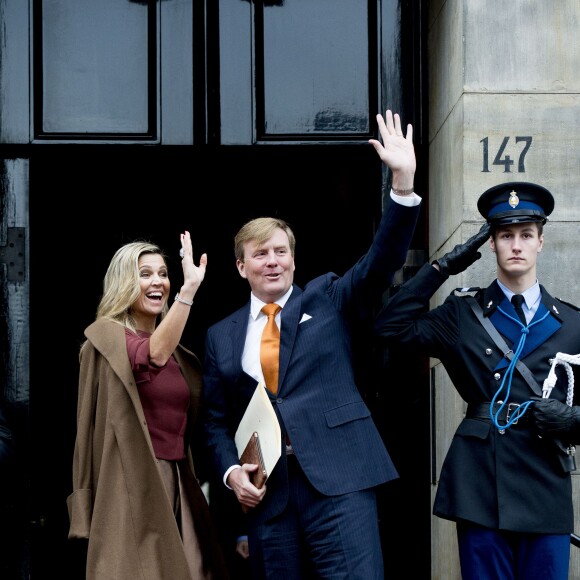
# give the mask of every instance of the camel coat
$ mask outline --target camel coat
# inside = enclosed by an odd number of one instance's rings
[[[128,357],[123,326],[101,318],[84,330],[87,341],[81,351],[77,416],[77,428],[73,464],[73,490],[67,501],[70,522],[69,537],[89,539],[86,580],[191,580],[176,519],[160,473]],[[225,578],[219,548],[215,539],[207,503],[194,473],[191,449],[187,445],[187,457],[182,463],[190,481],[189,491],[196,531],[204,557],[204,563],[213,570],[213,580]],[[199,360],[185,348],[178,346],[175,355],[190,388],[191,394],[186,442],[190,440],[191,430],[198,409],[201,390],[201,370]]]

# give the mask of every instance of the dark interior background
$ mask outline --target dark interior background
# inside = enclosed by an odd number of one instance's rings
[[[71,490],[71,465],[75,433],[79,349],[85,328],[93,321],[102,288],[102,280],[112,255],[121,244],[141,238],[158,243],[168,255],[173,294],[182,285],[178,235],[187,228],[192,234],[196,262],[202,252],[208,252],[207,276],[198,292],[183,342],[203,359],[205,328],[243,304],[249,298],[249,287],[236,271],[233,250],[233,236],[246,220],[262,215],[278,215],[290,223],[297,237],[295,281],[300,285],[329,270],[341,274],[367,250],[381,213],[381,164],[371,145],[333,146],[220,147],[216,149],[107,147],[43,147],[41,155],[31,157],[30,241],[31,301],[31,392],[30,413],[31,437],[31,469],[32,573],[37,580],[50,577],[84,579],[84,544],[67,541],[68,521],[66,498]],[[378,352],[368,336],[360,335],[356,342],[356,356],[364,356],[365,363],[359,367],[360,384],[402,477],[381,489],[381,513],[386,559],[404,548],[411,535],[420,549],[428,549],[429,477],[419,478],[409,449],[428,441],[428,425],[408,427],[410,414],[422,411],[429,398],[426,389],[409,388],[409,381],[425,379],[423,364],[401,365],[401,358]],[[401,574],[408,564],[400,561]],[[429,558],[425,557],[426,575]]]

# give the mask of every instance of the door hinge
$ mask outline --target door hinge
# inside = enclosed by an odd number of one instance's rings
[[[25,227],[13,227],[7,229],[7,241],[6,245],[0,245],[0,264],[6,264],[7,276],[8,281],[20,282],[24,281],[25,267]]]

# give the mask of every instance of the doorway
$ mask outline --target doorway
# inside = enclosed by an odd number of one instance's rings
[[[245,221],[261,215],[277,215],[289,222],[297,237],[295,282],[299,285],[328,270],[341,274],[368,249],[381,213],[381,163],[372,146],[312,145],[198,148],[186,147],[44,146],[35,148],[30,161],[30,358],[31,362],[30,417],[31,432],[30,469],[32,513],[33,526],[31,572],[36,579],[55,577],[81,580],[84,576],[84,544],[67,541],[68,523],[66,500],[72,485],[71,467],[75,433],[79,350],[85,329],[94,319],[105,272],[113,253],[124,243],[143,238],[159,244],[168,256],[173,290],[180,286],[179,234],[187,228],[191,233],[196,261],[202,252],[208,253],[208,267],[182,341],[203,359],[205,329],[243,304],[249,297],[248,283],[237,274],[233,250],[234,235]],[[388,521],[393,522],[392,505]]]

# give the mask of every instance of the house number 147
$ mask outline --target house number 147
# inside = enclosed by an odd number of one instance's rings
[[[511,166],[515,163],[511,156],[504,153],[509,141],[510,137],[504,137],[502,142],[493,160],[493,165],[504,166],[504,173],[510,173],[512,170]],[[516,145],[522,143],[524,144],[519,154],[518,161],[517,172],[521,173],[525,173],[525,157],[532,144],[532,136],[516,136],[515,141]],[[489,165],[489,141],[487,136],[480,141],[483,145],[483,165],[482,172],[490,172]]]

